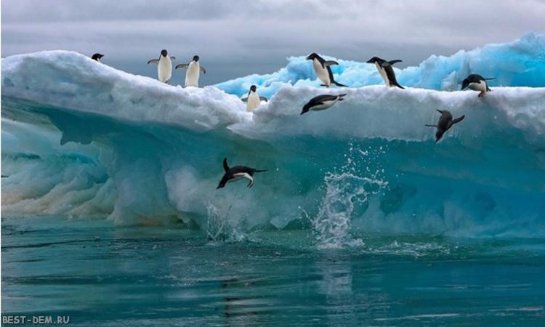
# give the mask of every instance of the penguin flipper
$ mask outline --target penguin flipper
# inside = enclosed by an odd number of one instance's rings
[[[395,63],[402,62],[402,60],[392,60],[388,62],[390,65],[394,65]]]
[[[247,102],[248,101],[248,97],[243,97],[245,98],[241,98],[242,103],[243,102]]]
[[[159,59],[152,59],[147,62],[147,64],[148,64],[152,63],[157,64],[159,63]]]
[[[262,101],[264,101],[268,102],[268,99],[266,97],[260,96],[259,95],[259,99]]]
[[[225,172],[228,172],[229,168],[227,161],[227,160],[226,156],[223,161],[223,167]]]
[[[452,124],[455,124],[461,121],[465,118],[465,115],[460,116],[462,117],[457,118],[452,121]]]
[[[190,65],[186,63],[187,64],[179,64],[175,66],[175,69],[184,68],[186,68]]]
[[[175,60],[177,58],[173,56],[169,57],[172,59],[170,60]]]
[[[200,66],[200,69],[203,74],[206,74],[206,69],[202,66]]]
[[[325,61],[324,65],[326,66],[337,65],[338,65],[338,62],[334,61]]]

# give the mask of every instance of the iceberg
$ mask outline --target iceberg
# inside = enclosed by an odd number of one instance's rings
[[[437,235],[544,237],[545,229],[545,36],[531,33],[512,43],[488,45],[469,51],[460,51],[449,57],[432,56],[418,66],[395,70],[399,81],[407,89],[385,88],[373,65],[338,59],[339,65],[332,68],[337,80],[350,88],[320,88],[309,62],[302,57],[289,57],[287,66],[272,74],[248,76],[202,88],[171,86],[147,77],[122,72],[72,51],[48,51],[2,58],[2,175],[2,212],[7,216],[56,215],[71,217],[106,217],[121,225],[181,223],[205,229],[211,219],[226,221],[235,230],[313,228],[328,230],[342,220],[344,234],[354,232],[392,234],[415,233]],[[222,161],[226,156],[232,165],[246,165],[269,170],[255,178],[255,186],[248,190],[244,183],[233,183],[218,191],[215,187],[223,174]],[[467,118],[447,132],[442,141],[436,144],[433,129],[424,126],[438,121],[437,108],[451,111],[455,117],[464,114]],[[313,95],[347,93],[345,100],[327,110],[300,115],[301,108]],[[481,99],[473,91],[459,91],[461,80],[472,71],[496,79],[489,84],[493,90]],[[254,83],[269,100],[249,114],[240,99]]]

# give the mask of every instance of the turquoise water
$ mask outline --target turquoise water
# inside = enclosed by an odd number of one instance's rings
[[[481,240],[434,238],[373,238],[362,235],[363,244],[347,249],[315,249],[312,233],[299,229],[280,231],[257,231],[247,234],[245,241],[227,242],[208,240],[204,232],[177,227],[116,227],[104,220],[35,217],[31,218],[3,218],[2,223],[2,315],[36,315],[70,316],[70,326],[368,326],[540,326],[545,323],[545,244],[542,240],[523,239]]]

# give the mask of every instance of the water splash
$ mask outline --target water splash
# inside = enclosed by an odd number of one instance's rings
[[[206,233],[208,241],[217,242],[240,242],[246,240],[246,234],[240,231],[236,222],[230,219],[233,206],[233,204],[223,205],[215,205],[209,202],[206,207],[207,211],[207,218]]]
[[[362,240],[351,235],[351,220],[354,213],[360,209],[365,210],[370,196],[379,192],[389,184],[382,179],[383,169],[373,170],[371,160],[376,156],[384,153],[382,146],[376,150],[362,150],[356,145],[350,142],[348,152],[345,156],[346,162],[344,166],[340,168],[339,172],[328,172],[324,178],[325,192],[317,215],[312,221],[313,229],[319,248],[332,248],[357,247],[365,245]],[[366,170],[360,171],[363,166]]]

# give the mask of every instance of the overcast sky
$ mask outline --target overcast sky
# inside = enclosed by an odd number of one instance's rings
[[[488,43],[509,42],[529,32],[545,33],[545,0],[409,0],[338,0],[334,1],[310,0],[155,0],[151,1],[137,0],[126,1],[112,0],[3,0],[2,5],[2,56],[45,50],[60,49],[73,50],[88,55],[97,52],[105,53],[104,63],[129,72],[156,77],[156,68],[145,64],[148,59],[158,57],[161,49],[167,48],[170,54],[177,57],[176,63],[187,62],[195,53],[200,55],[202,64],[208,71],[201,82],[209,84],[253,73],[270,73],[286,65],[286,57],[304,55],[315,52],[342,59],[364,61],[375,55],[389,59],[404,59],[400,67],[417,64],[432,54],[450,55],[460,49],[471,49]],[[175,74],[175,83],[181,83],[182,73]]]

